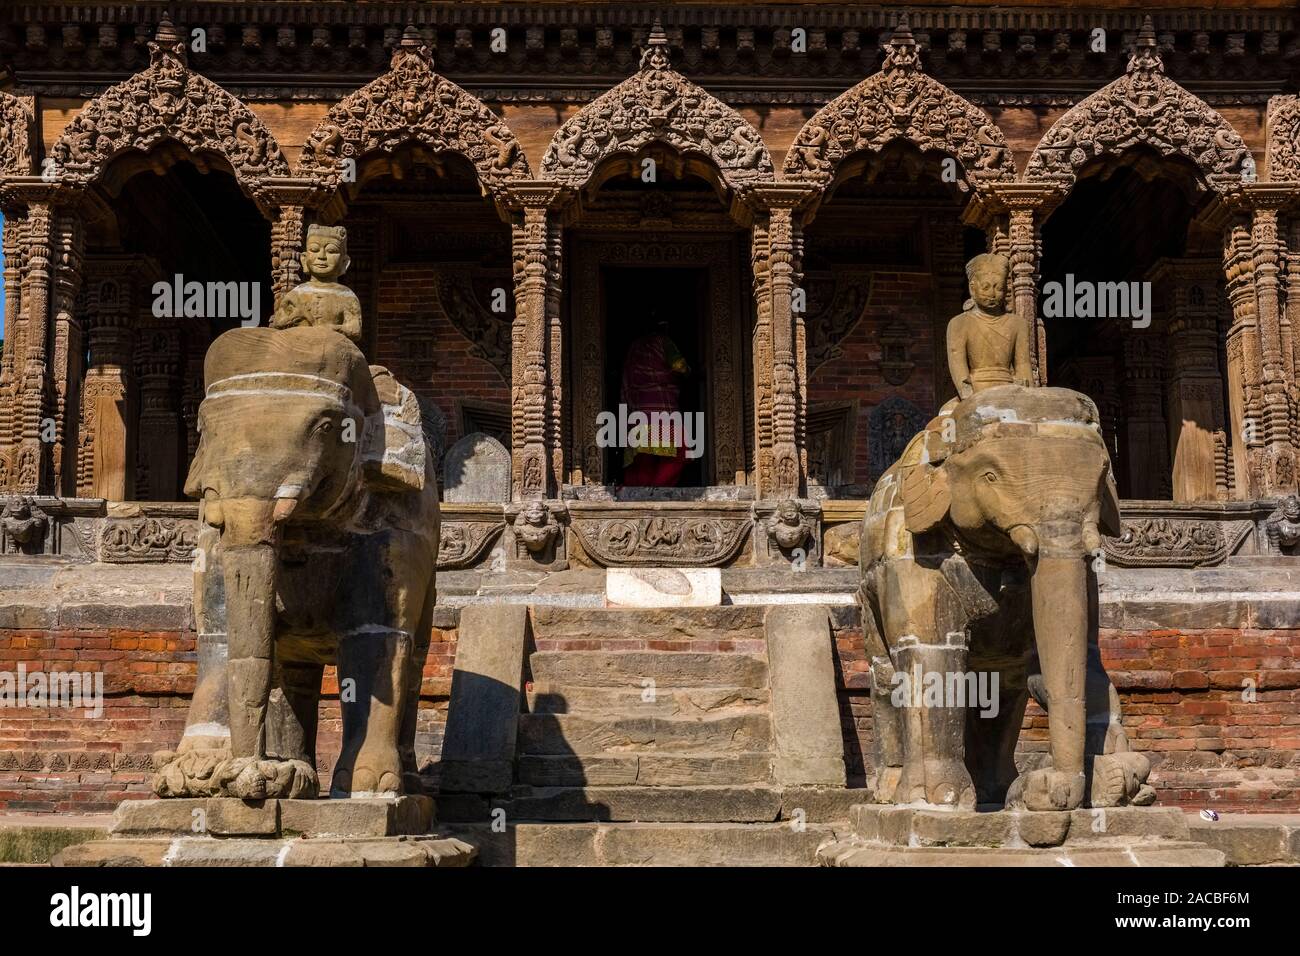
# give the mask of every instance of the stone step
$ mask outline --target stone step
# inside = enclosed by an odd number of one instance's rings
[[[638,754],[595,756],[524,756],[519,759],[517,780],[526,785],[571,787],[594,786],[668,786],[761,784],[771,782],[771,756],[765,753],[732,753],[728,754]]]
[[[763,640],[765,607],[758,605],[729,605],[689,608],[599,608],[538,605],[533,607],[533,629],[536,639],[587,640],[632,639],[664,641],[720,640]]]
[[[478,865],[527,867],[566,866],[614,867],[625,866],[766,866],[794,867],[816,865],[817,848],[840,837],[842,830],[834,825],[810,824],[798,830],[788,822],[759,824],[657,823],[588,823],[507,825],[505,832],[496,833],[490,824],[454,827],[457,836],[479,848]]]
[[[1280,814],[1265,813],[1261,814],[1221,814],[1218,820],[1208,821],[1196,814],[1188,814],[1187,819],[1192,839],[1200,841],[1224,853],[1229,866],[1282,865],[1300,865],[1300,814],[1292,813]]]
[[[528,694],[528,710],[535,714],[629,715],[670,717],[677,716],[704,716],[725,713],[765,711],[770,703],[770,692],[765,689],[742,687],[671,687],[655,685],[652,694],[648,688],[594,687],[540,683],[534,682]]]
[[[749,654],[726,652],[718,653],[675,651],[538,651],[530,657],[532,678],[537,683],[577,686],[612,687],[641,690],[661,687],[728,687],[764,689],[768,686],[767,664],[763,658]]]
[[[489,822],[497,809],[503,810],[508,823],[547,822],[590,822],[769,823],[788,820],[793,825],[847,821],[850,807],[862,801],[865,792],[859,789],[804,787],[786,788],[752,785],[744,786],[692,786],[670,787],[623,786],[603,787],[514,787],[509,796],[491,799],[465,795],[443,796],[438,803],[440,824]]]
[[[727,753],[765,751],[770,745],[770,720],[765,714],[741,714],[698,719],[631,716],[599,717],[571,714],[520,714],[518,749],[522,755],[593,755],[623,752],[660,751],[696,753]]]
[[[107,839],[112,820],[111,815],[66,815],[62,814],[22,815],[0,815],[0,865],[45,865],[61,850],[81,843]]]

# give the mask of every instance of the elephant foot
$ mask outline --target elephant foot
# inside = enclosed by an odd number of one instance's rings
[[[1117,807],[1126,805],[1145,806],[1155,802],[1155,790],[1145,783],[1150,771],[1150,762],[1143,754],[1133,751],[1104,754],[1094,757],[1091,783],[1090,804],[1094,808]]]
[[[180,752],[160,751],[154,755],[154,763],[157,770],[151,781],[152,791],[160,798],[203,797],[214,795],[220,788],[216,775],[219,768],[230,759],[229,749],[193,749]]]
[[[900,804],[922,803],[927,805],[966,809],[973,809],[976,804],[976,792],[971,776],[962,761],[933,759],[924,761],[920,768],[904,768],[903,773],[892,802]]]
[[[886,766],[879,769],[872,787],[872,803],[889,804],[894,803],[903,771],[903,767],[893,766]]]
[[[1072,810],[1081,806],[1083,801],[1085,778],[1082,773],[1070,774],[1047,768],[1033,770],[1024,775],[1013,789],[1019,792],[1024,808],[1033,811],[1057,811]]]
[[[235,797],[247,800],[280,799],[313,799],[318,794],[318,780],[315,772],[305,761],[249,757],[231,758],[223,763],[214,775],[218,785],[216,795]]]
[[[403,772],[396,748],[392,748],[391,752],[361,751],[350,768],[337,768],[332,781],[330,797],[339,798],[370,796],[395,796],[403,793]]]

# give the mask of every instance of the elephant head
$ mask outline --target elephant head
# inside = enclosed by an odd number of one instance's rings
[[[1050,704],[1050,731],[1053,768],[1029,781],[1024,799],[1033,808],[1078,807],[1084,791],[1085,689],[1090,633],[1095,627],[1095,584],[1089,562],[1102,546],[1102,536],[1119,534],[1118,498],[1095,406],[1086,396],[1066,389],[1007,386],[990,388],[956,404],[927,428],[919,462],[903,478],[902,494],[906,529],[919,537],[942,527],[959,542],[962,553],[985,563],[1025,562],[1029,569],[1034,631],[1042,672],[1042,690]]]
[[[200,499],[200,522],[219,531],[229,641],[228,686],[232,758],[259,761],[266,757],[266,715],[273,676],[277,581],[285,526],[333,523],[345,528],[362,514],[370,491],[422,490],[426,481],[425,455],[417,412],[413,427],[386,427],[386,418],[416,401],[381,368],[371,369],[359,349],[343,335],[329,328],[297,327],[288,329],[242,328],[223,333],[209,348],[205,361],[206,394],[198,413],[200,443],[185,484],[186,494]]]

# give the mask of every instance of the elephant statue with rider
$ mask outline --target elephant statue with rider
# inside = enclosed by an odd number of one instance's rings
[[[868,504],[860,543],[864,629],[871,658],[877,767],[874,799],[886,803],[922,803],[965,808],[994,804],[1050,811],[1147,803],[1155,796],[1145,782],[1150,762],[1130,747],[1120,719],[1119,699],[1101,664],[1098,642],[1097,564],[1104,559],[1102,536],[1119,533],[1118,499],[1095,405],[1085,396],[1066,389],[1002,384],[948,404],[881,477]],[[1048,712],[1050,761],[1018,775],[1014,754],[1030,694]],[[975,687],[992,688],[989,698],[972,707]]]
[[[199,673],[183,739],[176,750],[158,755],[154,789],[161,796],[316,797],[316,733],[324,667],[336,665],[342,721],[341,751],[332,765],[332,797],[419,792],[414,743],[420,680],[431,631],[439,534],[438,496],[434,464],[423,440],[416,397],[381,367],[368,365],[360,349],[338,327],[293,326],[228,330],[211,345],[204,362],[206,392],[198,411],[200,441],[184,490],[200,501],[200,531],[195,563],[195,616],[198,633]]]

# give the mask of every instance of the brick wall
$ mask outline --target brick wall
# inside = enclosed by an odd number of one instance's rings
[[[1161,804],[1260,811],[1300,810],[1300,628],[1164,629],[1111,628],[1102,632],[1102,656],[1123,700],[1124,723],[1134,747],[1149,755]],[[102,717],[89,720],[82,711],[0,708],[0,812],[104,812],[123,798],[148,797],[152,754],[179,742],[195,674],[195,637],[188,629],[141,630],[56,626],[0,628],[0,671],[15,672],[22,661],[29,670],[102,672],[106,699]],[[835,611],[839,693],[850,786],[863,786],[872,758],[868,663],[855,608],[842,606]],[[424,673],[417,744],[422,770],[435,780],[457,641],[454,613],[440,608]],[[763,642],[746,637],[713,641],[646,641],[538,640],[537,650],[704,650],[761,654]],[[333,668],[326,671],[318,748],[325,787],[341,733]],[[1047,719],[1031,700],[1020,742],[1022,760],[1047,751]]]
[[[137,631],[118,629],[0,629],[0,672],[16,673],[21,661],[28,671],[79,671],[103,674],[104,712],[97,718],[87,717],[85,709],[0,708],[0,812],[90,813],[111,811],[121,799],[151,797],[152,754],[176,746],[181,738],[196,674],[195,634],[189,630]],[[416,748],[423,769],[433,764],[440,750],[455,649],[455,628],[435,628],[424,674]],[[318,740],[323,789],[328,787],[332,758],[340,750],[341,728],[334,667],[326,668]]]
[[[821,365],[809,377],[809,404],[812,409],[821,404],[858,400],[858,414],[854,429],[854,475],[847,483],[868,484],[871,435],[869,424],[872,408],[893,394],[911,400],[927,417],[937,410],[934,392],[934,331],[932,327],[932,277],[930,273],[895,272],[879,271],[873,275],[870,297],[862,319],[839,344],[843,354]],[[916,365],[907,381],[901,385],[892,385],[880,373],[881,348],[878,339],[882,326],[894,320],[906,325],[910,332],[909,357]]]
[[[430,398],[440,407],[447,420],[447,448],[462,436],[458,400],[466,399],[493,404],[507,411],[510,403],[510,388],[492,363],[471,353],[472,343],[449,321],[439,305],[435,287],[435,264],[417,263],[408,264],[386,263],[379,284],[376,362],[393,370],[401,382],[421,396]],[[405,344],[414,333],[421,343],[431,343],[434,371],[428,381],[412,381]]]

